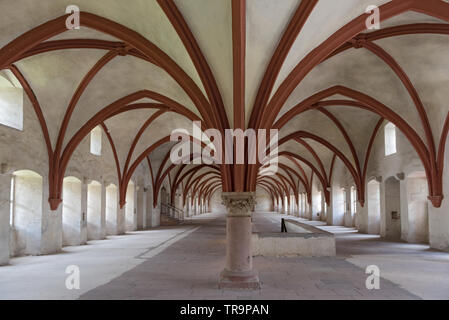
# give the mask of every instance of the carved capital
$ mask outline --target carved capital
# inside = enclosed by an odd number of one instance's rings
[[[405,179],[405,175],[402,171],[401,173],[397,173],[396,176],[397,179],[399,180],[403,180]]]
[[[255,194],[252,192],[223,192],[222,195],[223,205],[225,205],[228,210],[228,216],[235,217],[251,217],[251,209],[255,204]]]

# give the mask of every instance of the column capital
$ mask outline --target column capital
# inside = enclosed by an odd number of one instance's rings
[[[405,179],[405,175],[402,171],[401,173],[397,173],[396,176],[397,179],[399,180],[403,180]]]
[[[223,192],[222,195],[223,204],[225,205],[228,210],[228,216],[239,217],[247,217],[251,216],[251,210],[252,206],[256,203],[255,200],[255,192]]]

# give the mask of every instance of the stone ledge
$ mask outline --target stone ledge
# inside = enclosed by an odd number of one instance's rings
[[[298,257],[299,256],[308,257],[335,256],[336,252],[335,239],[333,234],[310,225],[293,220],[286,219],[285,222],[288,233],[253,233],[252,238],[253,256]]]

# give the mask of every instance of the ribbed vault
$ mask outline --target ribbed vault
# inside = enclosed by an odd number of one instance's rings
[[[374,140],[381,127],[388,121],[394,123],[408,141],[420,159],[428,180],[429,198],[435,207],[440,207],[445,191],[442,187],[444,148],[449,128],[447,75],[440,72],[448,68],[449,3],[440,0],[346,1],[342,3],[331,0],[288,0],[277,2],[266,0],[191,1],[177,0],[132,1],[124,8],[120,1],[77,1],[81,11],[81,29],[67,31],[63,1],[15,2],[1,2],[0,69],[9,69],[24,89],[37,117],[47,149],[50,187],[49,198],[52,209],[56,209],[61,201],[62,182],[73,153],[94,127],[101,125],[108,139],[117,169],[121,206],[125,203],[127,185],[139,164],[144,163],[153,184],[153,200],[156,204],[164,180],[169,182],[172,198],[178,188],[182,189],[183,204],[198,197],[207,200],[217,191],[255,191],[258,186],[267,192],[273,201],[284,201],[285,195],[307,193],[310,201],[312,181],[318,181],[328,203],[333,170],[336,160],[343,163],[357,187],[359,203],[364,204],[367,169]],[[227,129],[279,129],[279,170],[274,176],[259,176],[260,165],[171,164],[170,157],[172,130],[182,128],[192,135],[192,121],[200,121],[203,130],[213,127],[223,133]],[[365,31],[366,7],[373,4],[380,5],[382,29]]]

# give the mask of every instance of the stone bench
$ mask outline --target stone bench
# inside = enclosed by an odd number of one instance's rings
[[[336,255],[335,239],[333,234],[318,228],[295,220],[286,219],[284,220],[287,231],[286,233],[277,232],[279,233],[256,232],[252,234],[253,256],[265,256],[288,257],[302,256],[307,257],[334,256]]]

